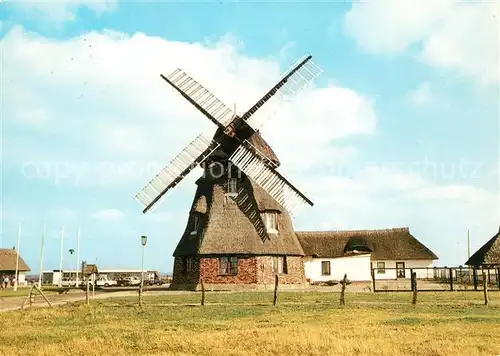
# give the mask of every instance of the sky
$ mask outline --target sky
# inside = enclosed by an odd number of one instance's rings
[[[77,246],[77,230],[81,231],[80,258],[103,268],[141,268],[140,235],[148,235],[144,267],[167,272],[172,271],[173,252],[185,228],[200,169],[195,170],[162,200],[155,210],[145,215],[133,196],[199,132],[213,133],[213,125],[159,77],[181,67],[228,105],[241,114],[275,83],[282,73],[307,53],[324,72],[311,86],[288,103],[275,102],[279,111],[262,127],[262,134],[281,159],[280,171],[315,203],[292,216],[295,230],[377,229],[408,226],[412,234],[439,256],[438,266],[462,265],[467,260],[467,232],[469,228],[473,252],[499,230],[499,11],[499,2],[439,1],[288,2],[98,1],[76,1],[31,2],[6,0],[0,11],[1,51],[2,185],[1,246],[15,247],[21,222],[20,254],[37,274],[43,225],[47,224],[43,270],[60,268],[61,231],[64,235],[63,268],[76,268],[76,257],[68,252]]]

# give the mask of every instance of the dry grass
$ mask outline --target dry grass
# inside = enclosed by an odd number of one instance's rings
[[[200,294],[150,296],[145,298],[146,307],[141,311],[136,305],[136,299],[127,298],[96,301],[89,307],[78,303],[52,309],[34,309],[23,312],[11,312],[0,315],[0,355],[206,355],[213,354],[236,355],[274,355],[278,354],[335,355],[500,355],[500,293],[490,292],[490,306],[482,306],[481,292],[420,293],[418,306],[411,306],[411,293],[385,294],[346,294],[346,308],[338,307],[338,293],[280,293],[278,307],[271,306],[272,293],[208,293],[205,307],[188,305],[199,302]]]

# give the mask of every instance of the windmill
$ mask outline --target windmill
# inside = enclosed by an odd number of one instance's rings
[[[306,204],[312,206],[313,202],[287,180],[277,169],[277,164],[251,143],[251,138],[257,134],[265,121],[254,114],[275,96],[288,100],[301,91],[323,71],[317,65],[313,63],[311,55],[306,55],[283,74],[277,83],[260,99],[241,116],[237,114],[180,68],[167,75],[160,76],[211,121],[218,128],[212,140],[200,134],[189,144],[142,189],[136,194],[135,199],[142,205],[143,213],[147,212],[160,201],[165,194],[174,187],[197,166],[206,164],[210,157],[217,151],[223,153],[230,162],[265,191],[282,206],[291,213],[298,207]]]

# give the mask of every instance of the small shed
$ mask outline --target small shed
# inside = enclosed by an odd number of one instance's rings
[[[98,274],[98,269],[96,264],[88,264],[84,261],[83,260],[82,265],[81,274],[83,279],[85,280],[92,279],[90,280],[95,280]]]

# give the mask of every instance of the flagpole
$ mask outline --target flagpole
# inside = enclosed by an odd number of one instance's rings
[[[14,291],[17,291],[18,284],[19,270],[19,263],[20,247],[20,243],[22,227],[22,221],[21,223],[20,221],[19,226],[17,241],[17,246],[16,251],[17,255],[16,260],[15,281],[14,286]]]
[[[80,228],[78,228],[77,237],[77,256],[76,273],[76,286],[78,289],[79,285],[79,278],[78,274],[79,270],[79,266],[80,260],[79,262],[80,244],[80,232],[81,234]]]
[[[42,232],[42,236],[40,253],[40,257],[39,274],[38,288],[41,288],[42,284],[43,272],[43,262],[44,246],[46,231],[46,223],[44,223]]]
[[[63,255],[64,237],[64,225],[62,225],[61,230],[61,234],[60,253],[60,265],[59,272],[60,276],[58,286],[61,287],[62,287],[63,272]]]
[[[469,260],[470,256],[470,229],[468,229],[467,232],[467,257]]]

